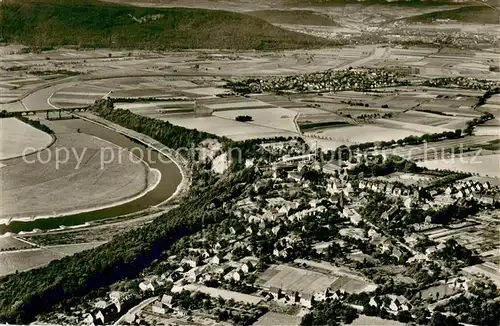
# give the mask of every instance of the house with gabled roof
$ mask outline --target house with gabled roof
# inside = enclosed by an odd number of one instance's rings
[[[241,281],[245,277],[245,273],[241,270],[236,270],[238,271],[233,272],[232,279],[237,282]]]
[[[182,259],[180,263],[182,264],[186,264],[193,268],[194,267],[198,266],[200,261],[200,257],[196,256],[189,256],[182,258]]]
[[[163,305],[164,305],[170,308],[172,307],[172,301],[173,297],[171,295],[167,295],[165,293],[162,297],[161,301]]]
[[[314,296],[312,294],[302,292],[304,293],[300,293],[300,304],[308,308],[311,308],[314,300]]]
[[[104,324],[108,324],[117,317],[119,312],[119,308],[113,303],[109,303],[105,308],[101,309],[97,312],[95,316],[95,320],[99,320]]]
[[[222,255],[218,254],[214,256],[210,259],[210,263],[213,264],[221,264],[223,262],[223,258]]]
[[[382,213],[381,218],[385,220],[391,220],[396,214],[399,210],[399,207],[396,205],[394,205],[389,208],[389,209]]]
[[[388,295],[391,301],[388,307],[391,310],[395,312],[403,311],[407,311],[411,310],[412,307],[408,299],[407,300],[404,296],[398,295],[400,296],[392,295]]]
[[[280,233],[281,227],[280,225],[277,225],[275,226],[271,229],[271,231],[274,235],[278,235],[279,231]]]
[[[139,284],[139,289],[143,292],[150,291],[154,292],[155,288],[155,287],[152,282],[148,280],[145,280],[140,283]]]
[[[241,270],[245,273],[248,273],[252,271],[254,267],[252,263],[249,261],[245,263],[241,266]]]
[[[160,301],[155,301],[152,306],[152,312],[155,313],[160,314],[164,314],[166,313],[166,309],[163,306],[162,302]]]

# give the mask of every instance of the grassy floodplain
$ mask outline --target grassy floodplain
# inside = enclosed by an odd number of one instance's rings
[[[41,131],[15,118],[2,118],[0,121],[0,160],[3,160],[16,157],[42,149],[50,145],[53,141],[52,137],[48,134]]]

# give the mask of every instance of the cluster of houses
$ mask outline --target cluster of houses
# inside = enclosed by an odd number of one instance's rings
[[[455,185],[447,187],[445,191],[445,194],[454,198],[459,199],[464,198],[469,199],[473,198],[479,202],[486,204],[493,205],[496,203],[500,202],[500,193],[498,187],[494,187],[488,182],[482,182],[474,181],[469,179],[469,180],[456,183]]]
[[[369,304],[371,306],[380,309],[384,308],[389,312],[394,314],[403,311],[410,311],[412,308],[412,306],[407,298],[401,295],[393,295],[389,294],[384,296],[375,296],[370,299]]]
[[[222,281],[222,280],[229,281],[233,280],[237,282],[241,281],[248,275],[255,271],[255,266],[258,262],[258,259],[253,257],[246,257],[239,261],[232,260],[231,253],[225,254],[218,253],[219,248],[223,248],[218,241],[212,250],[202,250],[197,255],[187,256],[179,260],[177,256],[172,256],[168,259],[171,264],[177,263],[178,267],[171,272],[161,274],[161,276],[155,275],[146,277],[139,285],[139,290],[142,292],[150,291],[154,293],[157,289],[163,287],[167,282],[176,284],[187,283],[202,283],[213,280]]]
[[[399,219],[424,198],[432,198],[437,195],[437,191],[427,192],[421,188],[413,190],[397,184],[366,180],[351,182],[335,168],[334,176],[329,177],[323,185],[327,196],[321,199],[302,177],[300,172],[305,168],[321,169],[312,154],[295,156],[287,156],[266,170],[272,174],[254,184],[253,190],[257,195],[241,199],[230,208],[232,217],[209,231],[210,234],[196,234],[190,248],[184,248],[181,254],[168,256],[169,271],[160,275],[145,276],[138,286],[141,293],[158,293],[168,283],[174,284],[171,293],[182,291],[185,285],[205,286],[213,281],[219,284],[245,284],[260,287],[267,299],[289,304],[297,304],[310,308],[313,302],[330,298],[342,300],[346,296],[345,292],[328,288],[317,293],[284,290],[277,287],[265,288],[253,282],[258,271],[261,248],[257,248],[262,241],[251,241],[257,239],[264,240],[272,246],[272,258],[275,262],[286,261],[298,250],[303,248],[304,240],[300,235],[312,228],[319,228],[323,225],[319,216],[337,213],[356,227],[364,220],[357,210],[370,192],[403,198],[404,205],[393,205],[381,214],[381,219],[388,222]],[[96,303],[95,312],[86,317],[85,324],[106,324],[122,312],[124,298],[115,292],[109,300]],[[391,238],[372,227],[362,238],[375,246],[379,252],[390,255],[400,263],[407,253]],[[496,193],[497,189],[488,183],[480,183],[469,180],[449,187],[444,191],[444,195],[459,198],[473,197],[478,194],[482,198]],[[370,301],[370,306],[385,309],[394,313],[412,310],[409,301],[402,296],[388,295],[383,298],[373,297]],[[150,310],[157,314],[165,314],[172,309],[172,295],[163,295],[161,299],[154,302]],[[435,292],[441,297],[460,291],[455,287],[446,284],[440,288],[421,293],[421,298],[428,298]],[[291,190],[304,191],[312,195],[307,200],[305,196],[289,196]],[[270,151],[279,152],[289,149],[285,141],[281,146],[265,148]],[[126,316],[131,324],[139,322],[136,316]],[[307,223],[301,223],[301,228],[295,226],[306,218]],[[297,143],[291,145],[293,149],[301,144]],[[270,184],[273,191],[267,191]]]
[[[319,302],[324,301],[329,298],[336,300],[343,300],[347,295],[346,291],[340,290],[335,290],[329,287],[325,288],[324,290],[313,293],[305,292],[301,292],[294,290],[284,290],[280,288],[276,287],[270,287],[268,290],[268,294],[267,299],[271,299],[278,302],[285,304],[298,304],[304,307],[308,308],[312,307],[313,302]]]
[[[369,190],[389,196],[398,197],[412,197],[417,200],[421,197],[423,189],[416,189],[412,191],[410,189],[396,185],[397,184],[386,183],[379,181],[360,181],[358,185],[360,190]]]
[[[372,244],[379,248],[382,253],[386,253],[394,257],[399,261],[403,258],[404,252],[396,245],[395,245],[394,241],[378,232],[372,228],[368,232],[368,236]]]
[[[94,310],[86,315],[81,324],[88,325],[105,325],[116,319],[119,315],[128,305],[131,296],[126,293],[118,291],[113,291],[109,293],[109,298],[105,300],[99,300],[95,302],[93,306]]]
[[[364,89],[378,87],[384,87],[396,85],[398,81],[396,73],[383,69],[351,69],[342,71],[328,70],[323,72],[282,77],[278,77],[262,80],[251,80],[247,81],[247,87],[250,92],[255,93],[284,90],[313,91],[338,91],[354,89]]]
[[[471,281],[465,278],[461,277],[439,282],[438,284],[437,284],[421,290],[416,294],[416,297],[425,301],[435,301],[449,298],[459,293],[463,293],[469,290],[471,285]],[[409,311],[413,308],[409,299],[402,295],[394,295],[391,294],[385,295],[374,296],[370,298],[369,305],[375,308],[382,309],[386,309],[389,313],[396,314],[402,311]]]

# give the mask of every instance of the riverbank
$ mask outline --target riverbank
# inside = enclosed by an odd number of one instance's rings
[[[166,151],[159,146],[155,147],[162,149],[163,154],[156,150],[148,151],[149,168],[161,172],[161,178],[155,177],[149,180],[156,184],[159,178],[159,184],[139,198],[129,200],[121,205],[114,200],[112,207],[100,209],[96,208],[83,213],[63,215],[61,209],[51,210],[42,215],[51,214],[50,218],[35,218],[22,220],[12,219],[9,224],[0,224],[0,234],[9,232],[14,233],[62,229],[86,224],[90,225],[97,221],[108,219],[118,220],[123,217],[134,215],[148,214],[152,211],[165,209],[165,204],[169,204],[187,190],[188,181],[186,169],[178,168],[183,165],[179,160],[173,161],[174,155],[164,156]],[[94,141],[99,141],[111,149],[110,144],[114,144],[129,151],[139,150],[145,153],[148,147],[126,135],[126,131],[118,132],[106,126],[83,119],[70,119],[50,123],[57,124],[54,128],[76,140],[84,135],[90,135]],[[76,182],[67,182],[51,191],[36,192],[39,195],[52,193],[62,187],[66,189],[59,194],[42,201],[34,202],[38,205],[64,200],[76,203],[83,200],[106,196],[103,191],[87,191],[87,195],[77,195],[83,191]],[[76,173],[82,176],[81,183],[90,185],[86,189],[92,187],[93,181],[82,175],[86,172],[98,177],[101,170],[97,161],[97,166],[89,171],[74,170],[75,164],[65,164],[62,173],[70,178]],[[113,181],[107,179],[98,181],[104,185],[124,183],[133,176],[124,172],[114,171]],[[79,156],[87,146],[85,143],[68,141],[64,145],[68,148],[76,148],[76,152]],[[110,168],[119,169],[128,161],[128,155],[115,155],[115,160],[122,161],[120,165],[106,164],[106,171]],[[87,151],[86,156],[98,161],[100,156],[91,154],[102,153],[102,146]],[[104,192],[113,191],[118,194],[121,190],[115,186],[111,189]],[[69,206],[68,211],[78,209],[82,207]],[[40,217],[34,212],[28,216]],[[111,150],[105,149],[104,154],[109,154]],[[30,171],[16,175],[21,177]],[[27,201],[32,197],[27,196],[23,198]],[[28,203],[26,207],[34,211]],[[130,188],[124,190],[130,193]],[[44,177],[51,177],[53,173],[46,176]],[[7,173],[3,167],[2,172]],[[108,204],[112,201],[107,199]],[[160,174],[153,172],[156,176]]]
[[[123,127],[119,125],[97,116],[89,112],[81,112],[74,115],[79,117],[84,120],[94,123],[126,136],[140,142],[145,145],[157,151],[171,160],[177,167],[182,175],[182,179],[174,193],[163,202],[154,206],[159,207],[172,202],[187,194],[191,181],[191,172],[188,161],[180,154],[148,136]]]

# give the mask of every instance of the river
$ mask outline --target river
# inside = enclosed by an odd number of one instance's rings
[[[9,232],[18,233],[22,231],[27,232],[36,229],[45,230],[52,229],[56,229],[62,226],[73,226],[82,225],[88,222],[114,217],[120,216],[140,211],[152,206],[157,205],[165,201],[173,195],[182,180],[182,176],[178,166],[162,155],[162,160],[158,159],[161,154],[153,150],[149,150],[151,160],[147,159],[150,168],[159,170],[161,174],[161,179],[156,187],[141,197],[132,201],[112,207],[73,215],[41,219],[37,219],[30,221],[13,221],[7,225],[4,224],[0,225],[0,235]],[[146,152],[147,147],[121,134],[96,124],[79,119],[65,120],[57,121],[58,124],[76,131],[101,138],[129,150],[139,148],[144,152]]]

